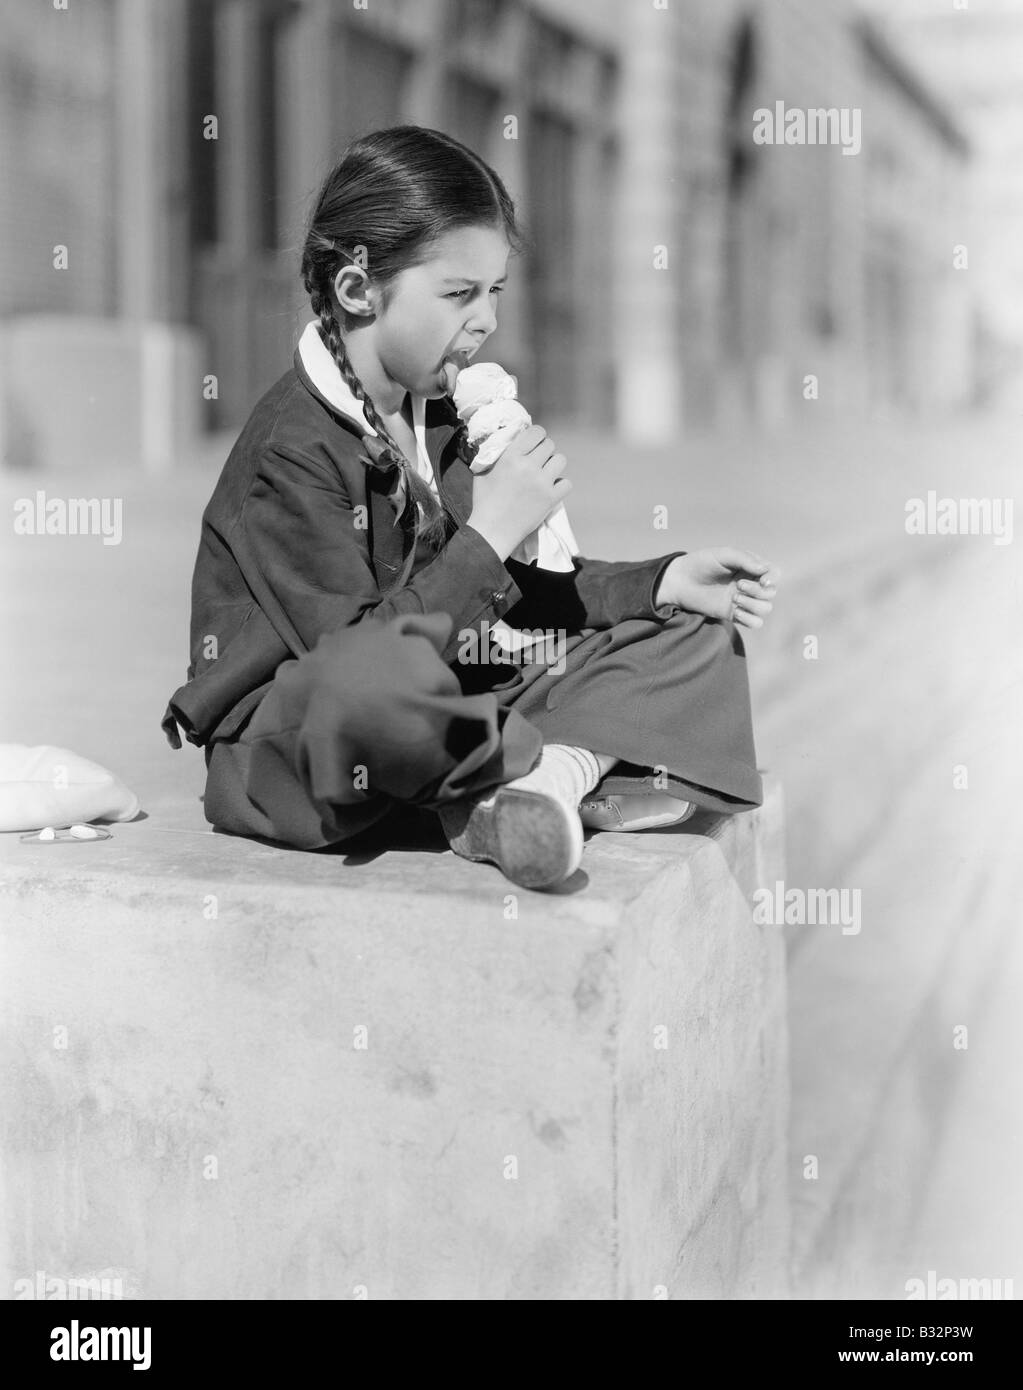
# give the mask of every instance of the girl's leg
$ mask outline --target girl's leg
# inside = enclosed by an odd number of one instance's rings
[[[577,870],[583,853],[583,829],[578,805],[618,759],[577,746],[549,743],[544,745],[537,765],[524,775],[507,781],[493,791],[441,809],[441,821],[452,848],[463,857],[496,863],[509,878],[526,887],[545,888],[557,885]]]
[[[665,622],[631,619],[610,629],[576,634],[563,644],[557,663],[531,665],[490,685],[504,706],[518,710],[544,733],[545,749],[539,766],[491,794],[445,810],[441,818],[451,846],[466,857],[497,862],[508,876],[528,887],[552,887],[579,866],[583,847],[583,822],[596,829],[655,828],[687,819],[697,806],[728,813],[760,805],[763,790],[755,761],[744,653],[740,636],[732,626],[685,613]],[[602,781],[602,806],[584,801],[600,779],[594,749],[634,765],[629,769],[612,767]],[[591,764],[581,783],[566,763]],[[484,673],[463,674],[463,682],[471,687]]]
[[[599,749],[622,760],[601,782],[601,795],[665,794],[724,814],[759,806],[763,791],[756,763],[745,656],[740,634],[733,625],[682,613],[663,623],[638,618],[608,629],[571,635],[563,645],[559,664],[527,666],[493,687],[501,703],[518,711],[542,732],[545,740]]]
[[[310,850],[345,840],[382,818],[396,801],[435,809],[528,772],[540,755],[543,737],[515,710],[500,707],[493,694],[463,695],[455,675],[439,656],[451,632],[449,615],[405,615],[384,624],[372,620],[324,636],[310,653],[282,664],[269,690],[237,740],[213,744],[207,751],[206,818],[213,826],[239,834],[254,835]]]

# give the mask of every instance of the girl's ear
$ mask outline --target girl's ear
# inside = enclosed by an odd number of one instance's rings
[[[375,296],[366,270],[359,266],[350,264],[341,268],[334,278],[333,287],[337,301],[342,310],[353,315],[363,317],[371,315],[376,312]]]

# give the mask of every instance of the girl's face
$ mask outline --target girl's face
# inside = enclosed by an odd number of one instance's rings
[[[400,273],[383,294],[374,325],[374,348],[385,375],[414,394],[437,399],[454,389],[455,370],[450,359],[454,356],[463,367],[497,327],[497,303],[507,276],[508,242],[503,232],[485,225],[452,229],[437,240],[424,262]]]

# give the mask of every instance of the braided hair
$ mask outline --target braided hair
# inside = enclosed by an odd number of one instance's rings
[[[301,262],[301,277],[319,325],[319,335],[391,460],[399,467],[406,492],[418,506],[415,536],[438,550],[448,538],[449,514],[388,432],[348,357],[333,289],[333,281],[345,262],[368,266],[374,282],[385,292],[401,272],[426,260],[431,246],[446,232],[458,227],[487,225],[502,230],[515,251],[523,243],[512,201],[496,172],[465,145],[442,132],[418,126],[399,126],[370,133],[349,145],[322,185],[307,230]],[[357,261],[350,247],[361,247],[365,258]]]

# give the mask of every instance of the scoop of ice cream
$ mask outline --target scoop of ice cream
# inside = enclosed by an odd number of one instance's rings
[[[454,403],[462,421],[467,422],[479,408],[490,402],[515,399],[517,392],[517,382],[499,364],[483,362],[469,365],[458,373],[453,394]]]
[[[474,411],[468,423],[467,430],[468,440],[471,445],[479,445],[491,435],[510,426],[515,426],[515,434],[532,423],[530,415],[518,401],[513,399],[500,399],[482,405]]]
[[[470,466],[474,473],[486,472],[494,464],[514,437],[532,423],[530,415],[516,399],[517,385],[515,379],[496,363],[478,363],[465,368],[458,374],[453,396],[460,418],[466,423],[468,443],[477,450]]]

